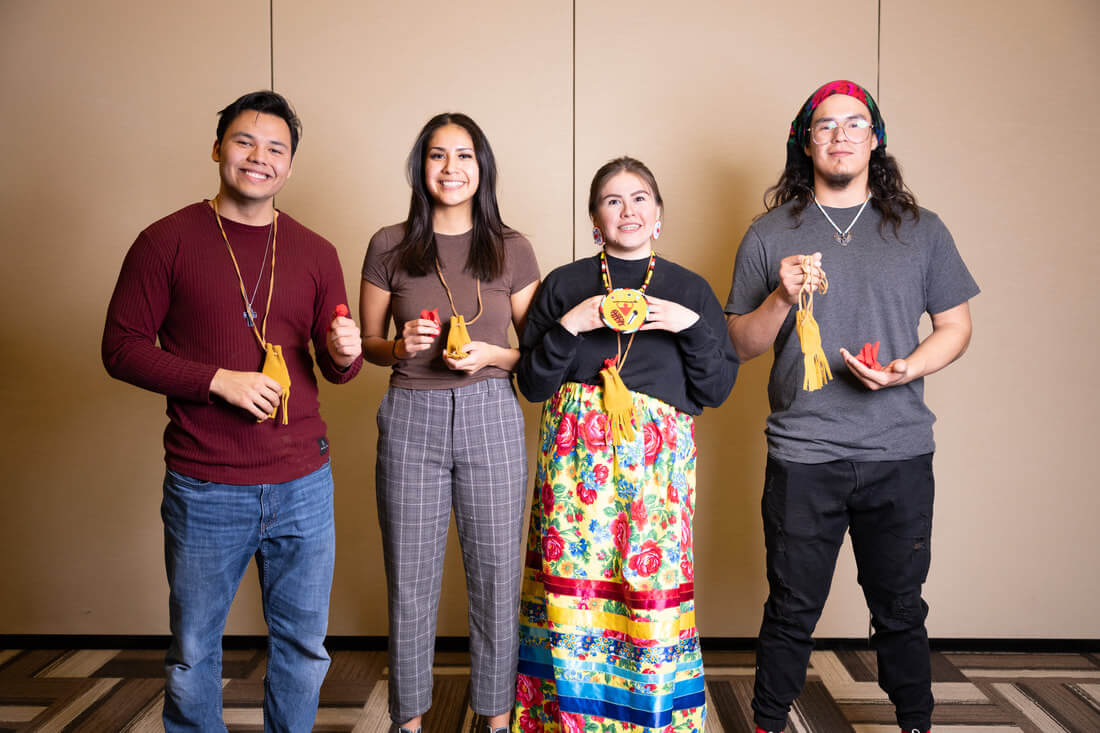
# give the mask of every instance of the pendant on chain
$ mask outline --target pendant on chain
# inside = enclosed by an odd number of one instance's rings
[[[257,317],[257,313],[250,307],[242,314],[247,323],[248,327],[253,327],[255,323],[255,318]]]
[[[852,236],[850,233],[866,207],[871,198],[869,193],[853,219],[846,229],[842,231],[825,210],[815,196],[814,203],[834,230],[833,239],[842,246],[846,246],[852,241]]]

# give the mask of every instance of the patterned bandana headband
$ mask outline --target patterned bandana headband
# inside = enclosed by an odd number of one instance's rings
[[[795,149],[801,149],[808,143],[810,124],[814,110],[827,98],[835,94],[842,94],[850,96],[862,102],[870,111],[872,128],[878,141],[878,148],[884,150],[886,145],[886,135],[885,124],[878,107],[870,93],[859,85],[847,80],[838,80],[827,83],[819,88],[808,98],[791,124],[788,140],[788,156]]]

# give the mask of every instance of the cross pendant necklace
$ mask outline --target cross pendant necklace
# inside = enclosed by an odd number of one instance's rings
[[[251,296],[246,302],[246,309],[242,314],[249,328],[254,328],[257,314],[251,305],[255,300],[266,263],[267,256],[271,246],[274,227],[274,218],[269,228],[269,235],[257,279]]]
[[[242,314],[247,325],[252,330],[260,345],[261,350],[266,352],[268,345],[266,341],[266,321],[271,312],[271,304],[274,287],[275,255],[278,211],[273,211],[273,218],[269,228],[269,236],[259,274],[251,299],[246,291],[244,282],[238,263],[223,226],[218,209],[218,200],[216,195],[211,201],[217,224],[235,269],[242,298],[246,307]],[[259,283],[263,273],[263,269],[269,251],[272,260],[268,292],[264,318],[262,324],[262,331],[256,327],[257,314],[253,307],[253,302],[258,292]]]

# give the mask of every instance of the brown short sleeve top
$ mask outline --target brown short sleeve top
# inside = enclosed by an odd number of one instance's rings
[[[365,257],[362,274],[364,280],[390,293],[390,309],[396,333],[400,331],[406,321],[418,318],[421,310],[437,308],[444,330],[431,348],[393,364],[390,382],[392,386],[414,389],[452,388],[492,378],[509,378],[511,373],[496,367],[487,367],[472,375],[450,370],[442,360],[451,308],[446,293],[434,268],[427,276],[413,277],[400,268],[393,252],[404,233],[404,222],[382,228],[371,238]],[[498,279],[481,283],[483,313],[474,324],[468,326],[470,339],[509,348],[508,327],[512,319],[510,296],[539,279],[537,260],[530,242],[516,231],[506,229],[505,240],[506,257],[503,274]],[[468,324],[478,313],[476,279],[464,270],[472,238],[472,231],[457,235],[436,234],[439,261],[456,306]]]

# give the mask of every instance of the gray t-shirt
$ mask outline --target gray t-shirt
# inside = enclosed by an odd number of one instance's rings
[[[390,309],[397,334],[406,322],[419,317],[421,311],[437,308],[443,330],[430,349],[394,363],[390,383],[394,386],[413,389],[453,388],[491,378],[510,378],[511,373],[496,367],[486,367],[471,375],[449,369],[441,358],[452,308],[434,267],[427,276],[413,277],[400,267],[392,252],[403,236],[404,222],[382,228],[371,238],[365,257],[362,273],[363,279],[391,294]],[[458,235],[436,234],[439,261],[459,314],[465,318],[470,339],[509,348],[508,327],[512,320],[510,296],[539,279],[538,265],[532,246],[526,238],[510,229],[505,229],[505,272],[498,278],[481,284],[483,312],[473,325],[469,323],[478,313],[476,279],[464,270],[472,239],[472,231]]]
[[[797,307],[792,307],[777,335],[768,391],[771,410],[765,429],[771,456],[794,462],[817,463],[843,459],[867,461],[902,460],[934,451],[932,428],[935,417],[923,401],[923,379],[874,392],[867,389],[849,372],[838,350],[843,346],[855,355],[866,342],[881,341],[878,361],[883,364],[909,355],[919,343],[918,324],[923,313],[937,314],[964,303],[980,291],[961,258],[949,232],[936,214],[923,208],[918,222],[905,217],[897,239],[887,224],[885,239],[879,231],[880,215],[869,204],[851,232],[852,241],[845,247],[833,240],[834,229],[812,204],[802,212],[800,227],[793,227],[789,202],[754,221],[744,237],[737,254],[732,286],[725,309],[728,314],[746,314],[756,309],[777,286],[781,258],[820,251],[829,286],[827,294],[814,293],[814,312],[833,380],[813,393],[802,389],[804,366],[799,340],[794,327]],[[843,230],[858,212],[858,207],[825,210]]]

